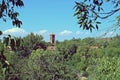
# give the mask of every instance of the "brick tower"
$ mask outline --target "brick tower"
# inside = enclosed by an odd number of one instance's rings
[[[55,34],[51,33],[50,36],[50,43],[53,44],[55,43]]]

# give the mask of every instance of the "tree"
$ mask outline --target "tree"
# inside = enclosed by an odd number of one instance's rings
[[[0,19],[2,19],[5,23],[7,20],[7,18],[10,18],[12,22],[13,26],[16,25],[16,27],[20,27],[22,23],[23,22],[19,20],[18,17],[19,13],[16,11],[15,10],[16,7],[20,7],[24,6],[24,4],[22,0],[1,0],[0,3]],[[5,54],[4,56],[5,52],[6,48],[5,50],[3,45],[2,48],[0,51],[0,70],[1,68],[4,76],[5,77],[1,79],[4,80],[9,80],[9,75],[10,67],[9,69],[10,66],[8,61],[7,60]],[[12,44],[14,44],[14,40],[12,38],[11,43],[12,41],[11,45],[13,49],[15,45]],[[6,44],[7,47],[9,40],[9,38],[4,38],[7,40],[4,42],[8,42]],[[2,31],[0,31],[0,35],[2,35]],[[13,79],[11,80],[17,80],[15,79],[11,78]],[[2,64],[2,68],[1,66]],[[1,78],[1,74],[0,76]]]
[[[77,50],[77,45],[79,44],[75,44],[78,42],[74,40],[67,41],[67,40],[63,42],[57,44],[57,49],[61,54],[62,55],[64,56],[64,59],[68,59],[72,57],[76,52]]]
[[[82,29],[90,30],[92,32],[93,29],[98,29],[99,27],[98,25],[102,23],[98,20],[103,19],[105,19],[120,11],[120,0],[105,0],[107,1],[101,0],[81,0],[84,2],[74,2],[76,3],[75,8],[75,12],[74,16],[76,16],[78,20],[78,24],[81,25],[79,26],[84,28]],[[102,5],[109,2],[112,2],[113,6],[113,10],[112,8],[111,11],[105,11],[105,9],[101,8],[104,6]],[[120,15],[118,15],[117,17],[118,23],[117,21],[118,26],[117,24],[118,27],[120,25],[119,20],[120,22]]]
[[[40,42],[42,42],[43,38],[42,36],[37,34],[36,35],[33,33],[28,34],[26,37],[23,38],[23,46],[29,49],[33,50],[34,46],[38,44]]]
[[[22,0],[1,0],[0,3],[0,19],[4,19],[2,20],[6,22],[7,17],[8,17],[12,20],[12,24],[18,26],[16,27],[20,27],[22,23],[18,18],[19,13],[15,11],[16,6],[17,7],[21,7],[25,5],[24,4]]]

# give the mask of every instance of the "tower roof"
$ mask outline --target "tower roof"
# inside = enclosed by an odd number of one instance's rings
[[[55,35],[53,32],[49,35]]]

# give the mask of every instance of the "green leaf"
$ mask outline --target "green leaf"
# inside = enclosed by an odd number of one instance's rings
[[[92,22],[92,20],[88,20],[90,21],[87,23],[91,24]]]
[[[83,31],[85,28],[85,26],[83,26]]]
[[[76,5],[80,5],[80,3],[75,1]]]
[[[104,11],[104,10],[101,6],[101,10]]]
[[[3,34],[1,30],[0,33],[1,36]]]
[[[97,16],[93,19],[96,21],[98,17]]]
[[[90,23],[89,28],[93,28],[94,30],[94,26],[91,24]]]
[[[2,68],[3,74],[5,74],[6,70],[6,68]]]
[[[96,23],[96,28],[98,31],[98,25]]]
[[[8,65],[10,65],[8,61],[6,59],[5,63]]]
[[[100,12],[100,5],[98,8],[98,12]]]
[[[90,28],[90,32],[92,32],[92,28]]]
[[[118,5],[120,4],[116,3],[115,8],[119,6]]]
[[[80,29],[82,26],[83,25],[80,25]]]
[[[101,22],[96,22],[97,24],[101,24]]]

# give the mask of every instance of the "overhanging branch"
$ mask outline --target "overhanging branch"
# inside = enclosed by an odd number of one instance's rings
[[[105,19],[109,17],[110,16],[111,16],[120,10],[120,8],[119,8],[115,10],[110,11],[112,12],[102,13],[97,13],[93,10],[91,8],[91,10],[95,15],[101,19]],[[106,14],[106,16],[100,16],[100,14]]]

